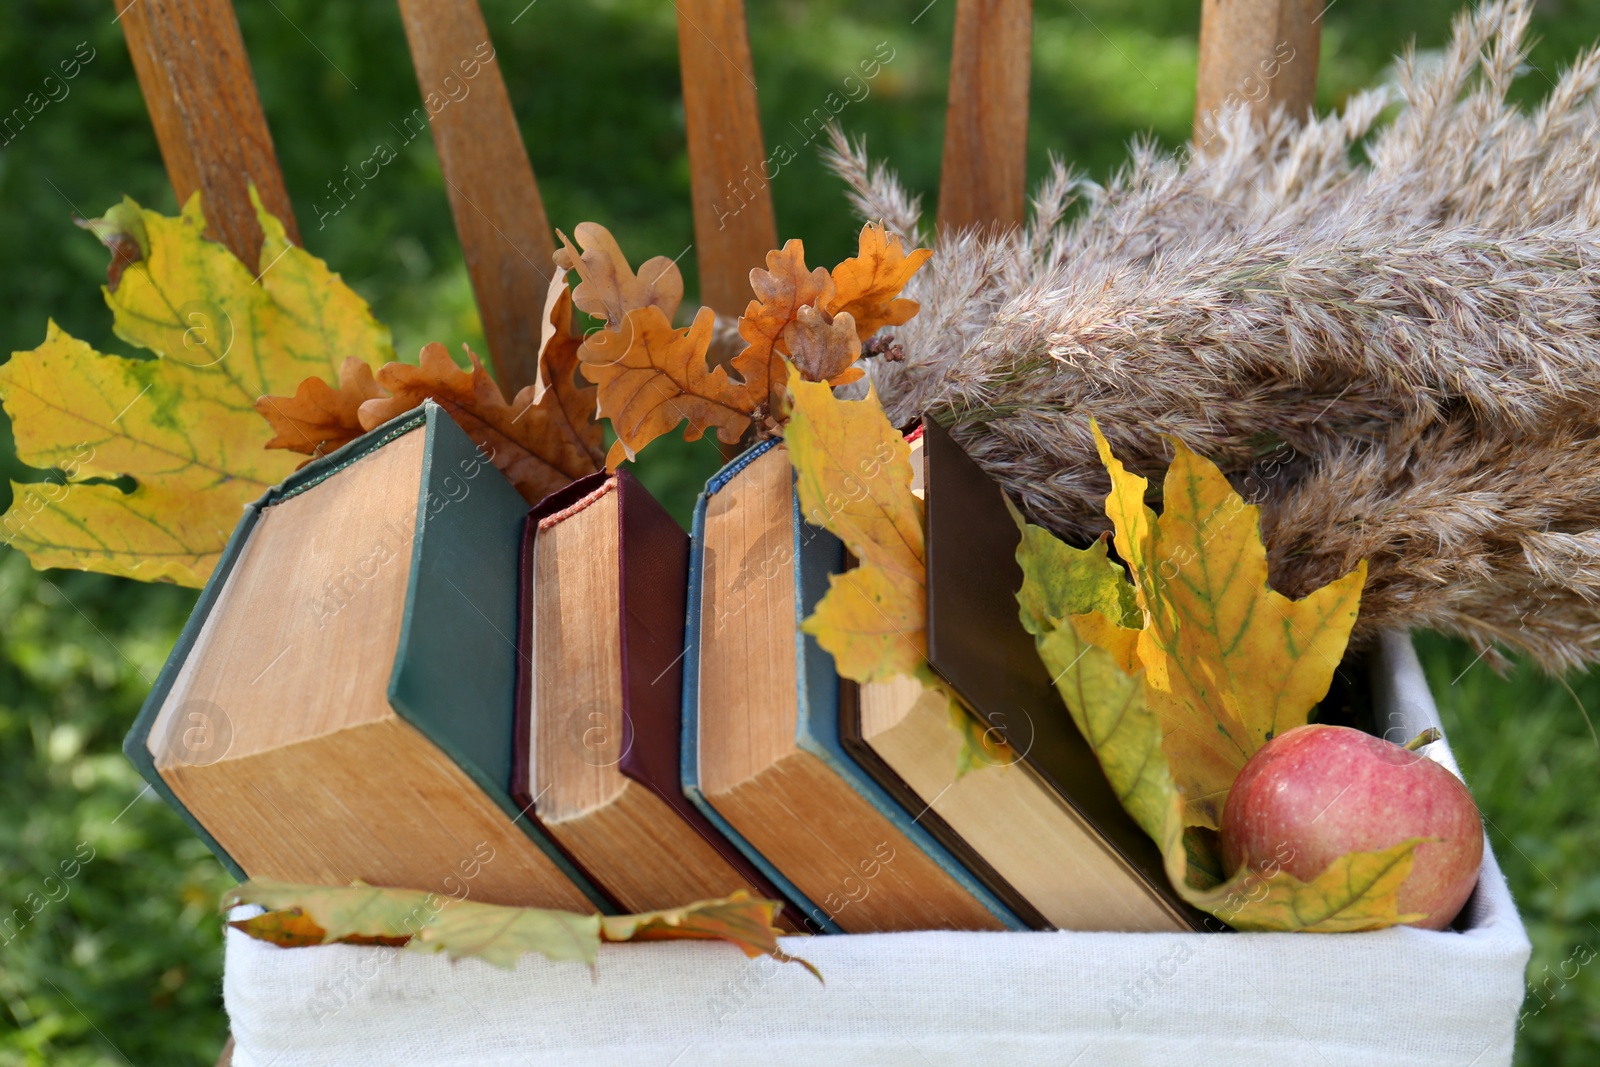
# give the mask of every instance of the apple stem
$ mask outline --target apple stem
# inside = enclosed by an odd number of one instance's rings
[[[1441,731],[1434,727],[1429,727],[1403,746],[1406,750],[1415,752],[1425,746],[1441,739],[1442,735]]]

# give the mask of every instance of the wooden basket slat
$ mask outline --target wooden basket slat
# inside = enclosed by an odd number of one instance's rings
[[[508,396],[536,381],[541,317],[546,287],[554,271],[552,232],[497,61],[482,60],[496,55],[477,0],[398,0],[401,15],[447,189],[448,197],[497,378]]]
[[[246,190],[253,181],[267,209],[282,220],[290,238],[299,243],[298,229],[230,0],[116,0],[117,14],[175,194],[180,205],[198,189],[210,232],[250,266],[258,263],[262,234]]]
[[[1031,51],[1031,0],[960,0],[957,4],[938,210],[938,226],[941,231],[988,225],[1014,226],[1022,222],[1024,214]]]
[[[751,297],[748,271],[763,264],[768,251],[777,247],[777,236],[748,35],[743,0],[676,0],[679,42],[701,302],[726,315],[740,315]]]

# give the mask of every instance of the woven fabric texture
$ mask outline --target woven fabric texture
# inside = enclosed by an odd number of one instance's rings
[[[1529,946],[1498,865],[1488,851],[1479,886],[1456,931],[1399,929],[1356,935],[1022,933],[922,933],[786,938],[785,947],[820,967],[825,986],[797,966],[747,960],[729,945],[698,943],[605,946],[596,969],[526,957],[514,970],[391,949],[339,946],[286,950],[228,933],[224,994],[236,1042],[235,1067],[538,1067],[573,1064],[596,1067],[957,1065],[983,1062],[1060,1067],[1326,1064],[1332,1067],[1503,1067],[1510,1062]],[[1408,638],[1393,634],[1384,640],[1374,685],[1382,724],[1409,738],[1438,718]],[[1455,769],[1445,744],[1428,753]]]

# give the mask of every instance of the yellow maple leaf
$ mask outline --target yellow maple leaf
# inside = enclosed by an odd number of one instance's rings
[[[1138,636],[1138,657],[1147,674],[1153,708],[1164,724],[1179,786],[1188,798],[1190,822],[1216,829],[1228,788],[1245,761],[1269,738],[1306,722],[1309,712],[1327,692],[1356,618],[1366,565],[1296,601],[1270,589],[1257,507],[1244,502],[1217,468],[1172,438],[1174,456],[1163,484],[1164,512],[1158,520],[1143,502],[1147,482],[1119,463],[1095,424],[1092,431],[1113,484],[1106,510],[1115,527],[1118,552],[1131,568],[1145,623]]]
[[[117,252],[121,273],[105,291],[118,337],[154,353],[154,360],[102,355],[50,323],[44,343],[0,366],[0,397],[13,421],[18,457],[23,463],[66,471],[67,485],[15,484],[13,507],[0,520],[6,541],[27,554],[35,567],[67,567],[194,586],[204,583],[241,514],[242,506],[295,469],[292,455],[262,448],[272,434],[252,408],[262,394],[290,392],[309,375],[333,379],[346,355],[377,364],[393,358],[388,330],[373,319],[366,304],[317,258],[288,242],[282,225],[255,202],[264,237],[258,266],[249,268],[223,246],[203,237],[205,222],[197,195],[173,218],[125,201],[91,226]],[[136,483],[131,493],[99,480],[126,477]]]
[[[1302,724],[1327,687],[1354,620],[1364,567],[1301,601],[1287,601],[1269,588],[1256,518],[1213,465],[1180,446],[1165,484],[1164,511],[1159,520],[1143,503],[1146,484],[1117,461],[1094,427],[1114,487],[1106,500],[1119,554],[1129,565],[1134,584],[1108,558],[1103,540],[1083,550],[1067,546],[1040,528],[1025,523],[1017,557],[1024,574],[1019,613],[1074,720],[1126,810],[1162,849],[1168,878],[1184,899],[1239,929],[1332,932],[1372,929],[1424,918],[1398,911],[1398,890],[1411,870],[1417,839],[1341,857],[1306,883],[1281,870],[1222,872],[1210,829],[1238,767],[1276,731]],[[1263,625],[1267,610],[1288,609],[1281,625]],[[1270,701],[1242,708],[1242,696]],[[1208,733],[1224,734],[1222,743],[1208,745]]]
[[[829,591],[802,625],[802,631],[816,637],[819,645],[833,656],[838,674],[859,682],[887,681],[897,676],[916,676],[926,665],[926,637],[925,584],[875,565],[864,564],[829,578]]]
[[[837,535],[860,565],[831,579],[828,593],[801,627],[834,657],[839,674],[857,681],[881,681],[900,675],[926,674],[926,577],[922,501],[913,494],[909,445],[888,420],[872,389],[862,401],[839,400],[827,384],[808,382],[791,373],[788,383],[791,414],[785,428],[785,447],[796,473],[796,489],[804,519]]]
[[[783,438],[796,473],[796,488],[805,520],[833,531],[858,560],[924,583],[925,579],[923,502],[913,493],[909,444],[889,422],[872,388],[862,400],[840,400],[826,383],[809,382],[792,375],[789,382],[792,409]]]

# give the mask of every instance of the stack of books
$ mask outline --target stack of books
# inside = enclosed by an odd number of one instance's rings
[[[834,536],[802,520],[783,443],[769,440],[733,460],[707,484],[688,535],[628,472],[591,475],[530,509],[443,410],[430,402],[309,465],[249,507],[126,742],[127,753],[236,875],[307,883],[396,885],[496,903],[636,913],[744,891],[784,901],[787,928],[821,933],[956,929],[1193,930],[1201,919],[1170,891],[1158,852],[1121,809],[1017,620],[1017,529],[1000,491],[943,431],[929,423],[914,454],[928,513],[929,664],[1003,744],[1004,756],[957,774],[963,736],[938,693],[910,680],[856,686],[799,626],[849,560]]]

